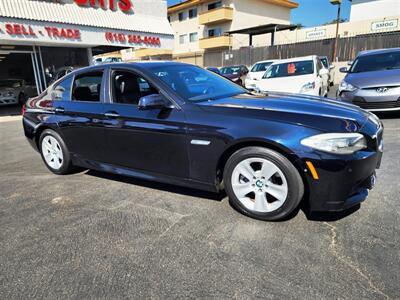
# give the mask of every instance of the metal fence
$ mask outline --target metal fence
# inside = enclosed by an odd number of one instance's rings
[[[328,56],[331,59],[335,40],[334,38],[327,39],[272,46],[264,47],[245,47],[235,50],[206,52],[204,56],[204,66],[210,66],[245,65],[249,66],[260,60],[273,59],[282,59],[310,55]],[[400,32],[392,32],[388,33],[370,34],[343,38],[339,39],[337,54],[338,61],[346,61],[353,60],[359,51],[375,49],[400,47]]]

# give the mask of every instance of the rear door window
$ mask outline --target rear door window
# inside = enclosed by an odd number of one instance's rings
[[[70,76],[57,83],[53,89],[51,95],[52,100],[65,101],[70,101],[71,99],[71,94],[72,80],[73,78],[74,77]]]
[[[92,71],[94,72],[80,74],[76,76],[73,84],[72,95],[72,100],[75,101],[96,102],[100,102],[100,94],[103,76],[103,71]]]

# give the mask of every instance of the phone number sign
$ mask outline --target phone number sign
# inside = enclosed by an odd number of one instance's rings
[[[156,45],[156,46],[161,44],[160,38],[159,37],[147,36],[136,35],[132,34],[118,33],[110,32],[106,32],[105,35],[106,40],[110,42],[116,42],[122,44],[139,44],[152,45]]]

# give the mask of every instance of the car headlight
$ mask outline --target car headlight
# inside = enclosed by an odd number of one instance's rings
[[[329,133],[325,134],[321,134],[309,137],[302,140],[301,143],[302,145],[307,146],[314,149],[335,154],[351,154],[357,151],[367,148],[367,142],[365,138],[362,134],[356,133]]]
[[[305,92],[311,90],[313,90],[315,87],[315,82],[308,82],[310,83],[306,83],[305,86],[304,84],[300,91],[300,93]]]
[[[351,92],[356,90],[358,88],[349,83],[344,80],[342,80],[340,84],[338,90],[339,88],[339,92],[343,91],[347,91]]]

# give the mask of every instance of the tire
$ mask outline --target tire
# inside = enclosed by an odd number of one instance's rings
[[[298,171],[288,159],[279,153],[269,149],[261,147],[246,147],[235,152],[228,160],[224,169],[224,179],[225,189],[231,204],[235,209],[247,216],[257,219],[269,221],[274,221],[283,219],[289,216],[298,206],[304,194],[304,185],[301,177]],[[264,165],[265,169],[261,169]],[[253,176],[253,178],[246,178]]]
[[[75,170],[74,166],[72,165],[71,158],[70,154],[63,140],[59,134],[55,131],[50,129],[45,129],[42,133],[39,140],[39,148],[41,156],[46,166],[49,170],[55,174],[60,175],[68,174]]]

